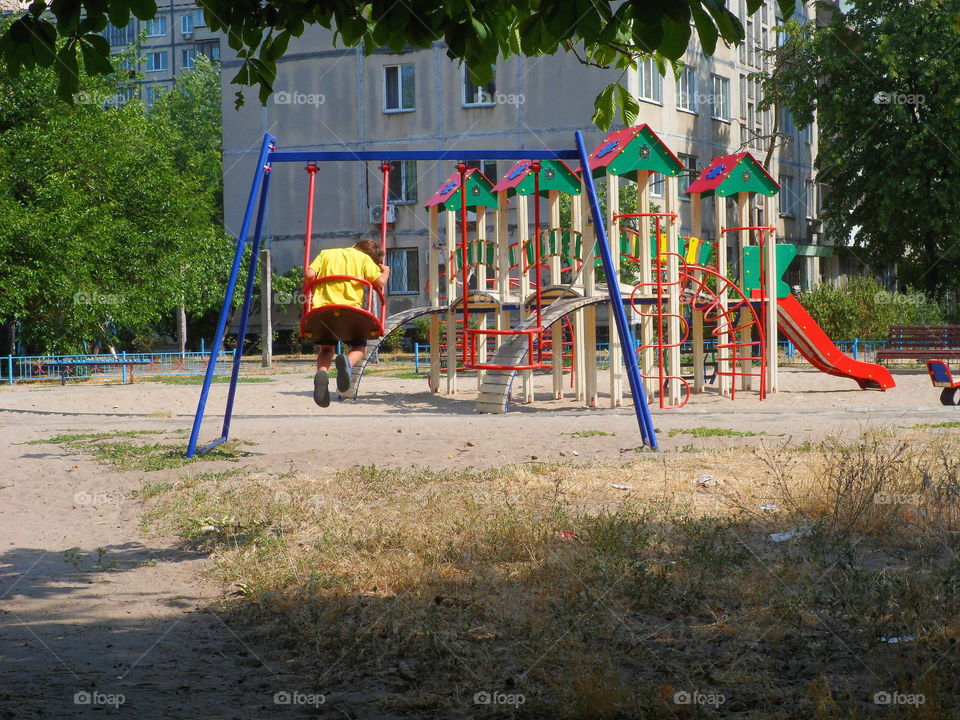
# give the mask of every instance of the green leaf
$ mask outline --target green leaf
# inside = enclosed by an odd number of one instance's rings
[[[715,52],[718,36],[718,32],[715,25],[705,11],[701,8],[699,4],[691,4],[691,10],[699,38],[705,53],[711,55]]]
[[[605,130],[609,129],[616,111],[615,95],[616,89],[620,86],[616,83],[611,83],[595,98],[592,122],[601,130]]]
[[[72,104],[74,95],[79,90],[79,72],[75,40],[66,42],[57,54],[58,83],[56,93],[59,98],[68,103]]]
[[[114,72],[113,66],[110,60],[109,43],[107,46],[107,53],[105,54],[99,49],[91,44],[85,39],[79,43],[83,57],[85,69],[88,75],[105,74],[110,74]]]
[[[640,109],[639,101],[629,92],[627,88],[618,83],[616,86],[617,95],[621,109],[621,115],[623,122],[626,127],[631,127],[636,123]]]
[[[127,0],[130,10],[139,20],[148,20],[152,19],[156,16],[157,6],[155,0]]]
[[[691,34],[691,28],[688,22],[679,24],[670,19],[665,17],[662,24],[663,32],[663,38],[658,51],[670,59],[679,59],[685,52],[689,43]]]
[[[108,4],[108,17],[111,24],[116,27],[121,28],[125,27],[129,23],[130,15],[130,8],[128,0],[114,0]]]

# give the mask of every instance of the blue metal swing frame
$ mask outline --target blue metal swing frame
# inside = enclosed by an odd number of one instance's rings
[[[461,161],[465,156],[477,160],[579,160],[582,167],[588,167],[588,154],[580,131],[575,132],[576,150],[454,150],[374,151],[277,151],[275,137],[269,133],[264,135],[236,247],[230,274],[210,353],[213,359],[222,345],[232,302],[241,269],[244,249],[250,241],[251,250],[238,329],[238,340],[234,353],[222,430],[218,438],[198,449],[198,439],[214,375],[215,362],[208,362],[186,453],[188,458],[204,453],[228,440],[243,350],[251,307],[253,291],[262,240],[263,226],[273,164],[285,162],[389,162],[410,160]],[[620,283],[610,281],[610,305],[619,336],[642,441],[653,449],[658,449],[658,444],[638,367],[635,346],[621,298],[613,296]],[[584,179],[604,269],[607,278],[619,278],[619,273],[608,246],[606,230],[591,173],[586,172]],[[248,240],[251,222],[254,226],[253,236]]]

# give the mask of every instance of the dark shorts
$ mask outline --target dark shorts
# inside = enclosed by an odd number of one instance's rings
[[[348,341],[344,341],[331,334],[324,335],[314,340],[315,345],[325,345],[334,346],[339,342],[352,348],[366,348],[368,343],[367,339],[363,338],[353,339]]]

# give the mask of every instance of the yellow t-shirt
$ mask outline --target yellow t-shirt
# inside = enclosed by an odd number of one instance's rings
[[[319,278],[336,275],[343,275],[361,278],[373,282],[382,274],[382,270],[369,255],[353,247],[328,249],[321,251],[310,266]],[[351,305],[361,307],[363,303],[365,285],[355,281],[337,281],[322,283],[315,287],[312,303],[313,308],[333,304]]]

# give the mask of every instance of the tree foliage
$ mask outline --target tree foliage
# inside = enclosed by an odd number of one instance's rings
[[[83,84],[81,101],[69,107],[55,100],[52,92],[58,81],[52,69],[35,68],[15,79],[0,73],[0,254],[0,318],[21,323],[21,338],[32,351],[70,352],[103,335],[102,326],[111,321],[127,336],[146,334],[182,303],[192,312],[201,312],[218,303],[232,245],[213,221],[209,190],[200,174],[180,168],[174,151],[176,138],[167,123],[149,117],[137,100],[119,107],[108,102],[116,90],[116,77]]]
[[[787,25],[788,40],[777,52],[784,61],[777,75],[765,79],[766,103],[776,102],[791,110],[799,126],[810,125],[815,115],[820,129],[819,151],[816,161],[817,179],[826,189],[821,213],[827,232],[839,239],[851,238],[861,258],[878,269],[897,264],[902,283],[924,288],[929,294],[960,287],[955,268],[960,257],[960,227],[955,210],[960,191],[960,144],[957,133],[960,103],[960,0],[922,0],[907,3],[896,0],[851,0],[845,13],[837,9],[826,27]]]
[[[284,55],[292,37],[299,37],[310,24],[334,30],[336,41],[348,47],[361,46],[369,53],[383,46],[397,51],[410,46],[424,48],[442,40],[450,58],[466,63],[476,83],[489,81],[491,68],[499,57],[550,55],[560,51],[575,52],[583,63],[625,69],[642,57],[655,56],[660,64],[680,58],[690,44],[694,30],[705,53],[712,54],[718,41],[738,44],[745,36],[740,19],[720,0],[487,0],[478,3],[464,0],[378,0],[350,3],[339,0],[273,0],[265,2],[234,2],[230,0],[198,0],[212,30],[223,31],[243,62],[232,82],[259,87],[261,103],[269,99],[277,70],[276,61]],[[77,92],[81,67],[91,74],[110,74],[110,46],[100,35],[108,22],[124,28],[133,16],[141,20],[153,19],[157,9],[155,0],[37,0],[0,38],[0,60],[14,76],[37,65],[58,70],[58,95],[68,101]],[[610,84],[597,99],[595,122],[608,126],[618,105],[627,125],[636,117],[636,102],[619,82]],[[791,15],[796,0],[777,0],[785,15]],[[747,0],[747,11],[752,14],[759,9],[762,0]]]

